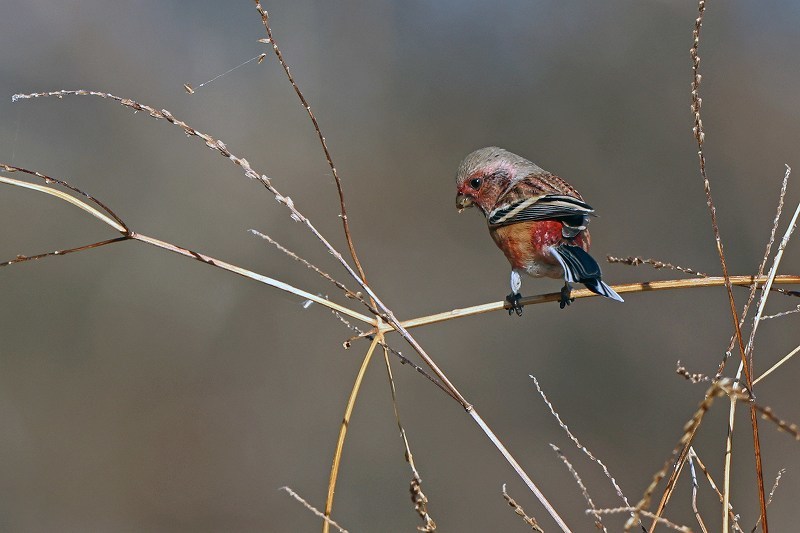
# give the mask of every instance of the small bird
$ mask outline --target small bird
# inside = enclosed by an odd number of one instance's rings
[[[620,302],[624,301],[612,288],[602,281],[600,267],[589,254],[590,237],[587,225],[594,210],[583,199],[576,189],[557,176],[544,170],[525,158],[497,147],[486,147],[471,153],[460,163],[456,177],[457,192],[456,206],[459,211],[475,205],[486,217],[491,237],[506,256],[512,267],[510,280],[511,292],[505,299],[512,305],[509,311],[521,316],[523,308],[520,304],[521,272],[536,277],[562,278],[566,282],[561,291],[560,309],[570,304],[571,283],[579,282],[595,293]]]

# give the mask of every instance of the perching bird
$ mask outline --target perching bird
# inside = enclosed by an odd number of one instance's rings
[[[534,277],[562,278],[566,283],[561,291],[560,308],[570,304],[571,283],[579,282],[595,293],[622,302],[622,298],[610,287],[602,281],[600,267],[589,254],[590,236],[586,227],[594,210],[584,202],[577,190],[560,178],[542,169],[527,159],[497,147],[486,147],[470,153],[460,164],[456,178],[457,189],[456,206],[460,211],[474,205],[485,215],[492,238],[508,259],[512,267],[510,282],[512,292],[506,298],[517,315],[522,315],[522,308],[519,304],[522,272]]]

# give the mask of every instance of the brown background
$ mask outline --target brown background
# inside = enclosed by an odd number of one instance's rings
[[[716,274],[719,266],[698,171],[689,110],[690,48],[696,5],[689,1],[317,2],[267,2],[278,41],[323,126],[346,189],[354,237],[372,285],[401,319],[497,300],[507,293],[508,267],[475,211],[456,216],[452,178],[461,156],[478,147],[494,143],[524,155],[572,182],[601,215],[592,223],[594,255],[648,255]],[[314,531],[319,521],[278,489],[286,484],[322,507],[333,448],[347,395],[366,345],[340,348],[349,331],[318,305],[303,311],[298,298],[132,241],[71,256],[12,266],[0,272],[0,530],[16,531]],[[246,231],[258,228],[348,282],[331,258],[265,191],[242,176],[240,170],[176,128],[93,97],[10,102],[16,92],[82,88],[104,90],[167,110],[218,138],[268,176],[343,250],[333,182],[308,121],[274,58],[241,68],[189,97],[181,84],[197,85],[263,51],[261,23],[251,2],[9,1],[0,10],[0,159],[66,179],[106,202],[137,230],[343,301],[334,289]],[[480,411],[576,531],[592,530],[579,489],[547,443],[559,444],[577,466],[599,507],[622,505],[599,470],[570,445],[537,395],[528,374],[536,375],[570,427],[607,464],[633,503],[669,454],[705,390],[674,375],[677,359],[696,372],[714,373],[732,330],[723,289],[631,294],[624,305],[593,298],[560,312],[555,304],[527,308],[521,320],[497,313],[421,329],[416,336]],[[751,274],[759,263],[769,231],[785,162],[798,167],[800,10],[795,2],[711,2],[701,45],[708,165],[731,272]],[[499,494],[502,483],[551,532],[549,518],[461,409],[408,367],[395,366],[400,408],[434,516],[443,531],[525,531]],[[410,531],[418,524],[407,495],[409,473],[394,423],[384,370],[376,363],[369,369],[347,442],[333,516],[352,531]],[[0,260],[78,245],[112,236],[108,229],[62,201],[4,186],[0,190]],[[800,464],[796,442],[762,422],[767,487],[780,467],[789,467],[770,510],[774,531],[789,531],[796,522]],[[733,502],[747,530],[758,515],[748,418],[743,410],[737,419]],[[762,324],[757,342],[756,375],[797,345],[797,314]],[[789,420],[800,420],[795,386],[800,362],[793,360],[758,389],[758,400]],[[722,400],[706,418],[696,448],[720,483],[727,408]],[[675,277],[672,273],[606,264],[605,276],[611,283]],[[668,516],[693,526],[688,478],[683,477]],[[720,508],[704,484],[699,504],[709,526],[718,528]],[[524,280],[524,294],[557,291],[557,281]],[[797,274],[797,245],[791,242],[781,270]],[[796,301],[773,295],[770,312],[794,307]],[[795,178],[786,202],[790,213],[799,199]]]

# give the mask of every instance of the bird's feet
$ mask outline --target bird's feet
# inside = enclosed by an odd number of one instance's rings
[[[570,298],[571,292],[571,286],[565,282],[565,286],[561,288],[560,295],[559,305],[561,309],[562,309],[571,304],[574,300],[574,298]]]
[[[522,297],[520,292],[511,293],[506,297],[506,301],[512,306],[508,311],[510,315],[516,311],[517,316],[522,316],[522,307],[519,303]]]

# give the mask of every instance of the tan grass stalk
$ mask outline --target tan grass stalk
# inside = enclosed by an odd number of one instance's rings
[[[341,181],[334,163],[325,138],[322,133],[317,120],[309,104],[295,81],[287,63],[284,59],[281,51],[275,40],[270,26],[268,13],[262,6],[259,0],[253,0],[267,34],[267,39],[261,41],[265,44],[270,44],[290,83],[311,120],[336,184],[340,206],[340,217],[342,221],[343,229],[348,248],[361,280],[366,283],[366,276],[357,255],[351,234],[345,203],[345,198]]]
[[[756,384],[773,372],[781,366],[799,352],[800,352],[800,345],[794,349],[771,367],[760,376],[754,380],[753,384]]]
[[[86,203],[63,191],[58,190],[51,187],[35,184],[2,176],[0,176],[0,183],[4,183],[15,186],[25,188],[46,194],[54,196],[79,208],[105,223],[105,224],[122,233],[126,233],[126,229],[116,221]]]
[[[582,444],[563,421],[558,413],[544,392],[535,376],[531,375],[529,376],[533,380],[537,390],[561,429],[566,433],[568,437],[576,446],[579,450],[585,454],[588,458],[599,466],[612,485],[617,494],[624,503],[626,507],[630,507],[630,503],[616,480],[611,474],[606,465],[590,451],[587,447]]]
[[[577,471],[561,450],[555,445],[551,443],[551,447],[562,461],[572,476],[579,488],[585,500],[590,507],[586,512],[592,514],[595,520],[595,528],[601,530],[606,533],[608,533],[606,528],[602,521],[601,517],[585,485]]]
[[[544,533],[535,518],[528,516],[522,507],[507,493],[505,484],[502,485],[502,494],[505,500],[518,516],[520,516],[525,523],[531,527],[532,531],[540,533]]]
[[[705,465],[702,461],[694,448],[695,447],[690,447],[689,454],[696,461],[699,468],[706,478],[712,490],[714,490],[721,504],[723,501],[723,496]],[[743,531],[739,525],[738,520],[738,516],[734,513],[732,505],[729,502],[728,512],[731,522],[730,522],[733,529],[738,532],[743,533]]]
[[[340,526],[340,525],[322,513],[289,487],[285,486],[281,488],[307,509],[317,516],[323,519],[324,522],[334,526],[340,533],[348,533],[348,531]]]
[[[613,285],[613,289],[620,294],[695,288],[725,286],[725,277],[709,277],[628,283]],[[486,313],[507,310],[510,305],[504,301],[497,301],[464,308],[460,308],[407,320],[400,322],[403,327],[408,329]],[[747,287],[756,284],[762,285],[768,280],[766,276],[738,275],[729,277],[730,283],[735,286]],[[559,301],[561,294],[557,292],[525,297],[520,300],[520,305],[533,305]],[[773,280],[773,284],[800,284],[800,275],[778,275]],[[570,298],[592,298],[598,296],[587,289],[573,289]],[[380,327],[381,332],[393,331],[394,327],[388,324]],[[374,334],[375,330],[363,333],[363,336]]]
[[[616,508],[597,509],[596,512],[602,515],[636,512],[646,517],[651,518],[657,523],[664,525],[667,527],[683,533],[692,533],[691,528],[674,523],[666,519],[651,512],[642,510],[632,507],[620,507]]]
[[[697,502],[698,485],[694,462],[691,447],[687,459],[689,463],[692,487],[692,495],[691,499],[692,509],[699,526],[704,533],[708,533],[708,530],[700,513]]]
[[[782,239],[770,270],[768,278],[761,296],[748,342],[746,353],[750,355],[750,365],[752,365],[752,354],[756,333],[770,292],[769,290],[777,273],[785,249],[797,223],[800,212],[800,204],[798,204],[787,229]],[[732,452],[732,437],[734,429],[736,397],[732,395],[730,399],[728,434],[726,439],[723,496],[723,528],[727,532],[728,521],[727,506],[729,499]],[[760,521],[762,531],[767,532],[766,503],[763,492],[763,476],[759,481],[759,494],[762,510]],[[746,377],[749,391],[752,395],[753,382],[750,377],[752,369],[748,370],[748,358],[742,358],[737,373],[737,379],[742,372]],[[756,415],[757,408],[754,403],[750,402],[751,419],[757,420]],[[760,467],[760,456],[757,456],[757,463]]]
[[[748,390],[752,392],[752,377],[747,364],[746,353],[726,261],[709,179],[706,172],[706,164],[703,146],[705,134],[701,118],[701,107],[700,88],[701,82],[699,49],[701,30],[706,7],[706,0],[698,0],[698,12],[693,31],[693,42],[690,52],[692,62],[691,105],[694,121],[693,133],[697,143],[699,165],[716,245],[730,305],[730,311]],[[768,533],[768,525],[758,424],[758,420],[755,409],[751,406],[750,410],[756,473],[763,533]],[[727,532],[728,520],[727,506],[723,505],[723,530]],[[656,512],[656,516],[660,515],[668,498],[666,491]],[[650,528],[651,533],[655,528],[656,522]]]
[[[90,214],[112,228],[124,234],[125,239],[143,242],[202,262],[296,295],[304,299],[310,300],[340,313],[368,324],[376,324],[374,319],[353,311],[336,303],[283,282],[242,268],[212,257],[151,237],[128,230],[120,223],[99,211],[85,202],[65,192],[49,187],[0,176],[0,183],[4,183],[51,195],[69,203]],[[116,242],[120,239],[111,239],[102,243]],[[81,247],[73,250],[82,250],[88,247]],[[13,260],[6,263],[10,264],[17,262]],[[63,251],[54,255],[63,255]]]
[[[381,334],[375,336],[362,362],[349,396],[339,433],[335,450],[330,474],[324,514],[326,518],[330,517],[332,510],[336,483],[341,462],[341,457],[346,436],[351,417],[364,375],[375,350],[382,338]],[[327,519],[323,523],[323,531],[327,533],[329,523]]]
[[[387,377],[390,388],[394,415],[403,444],[405,453],[405,458],[411,469],[412,473],[412,479],[410,485],[410,494],[415,510],[425,524],[417,529],[425,533],[429,533],[436,530],[436,523],[430,515],[428,511],[428,500],[422,490],[422,481],[415,464],[406,432],[401,421],[398,407],[396,387],[388,353],[390,348],[384,343],[382,343],[385,367],[387,371]]]

